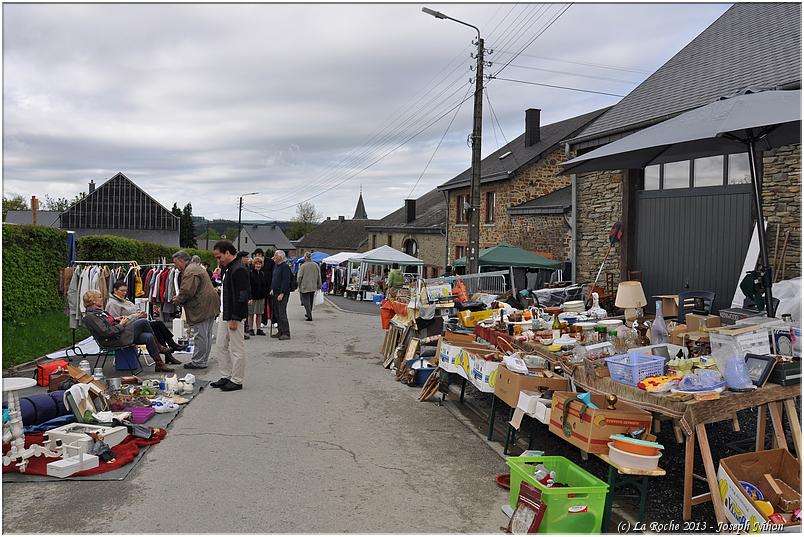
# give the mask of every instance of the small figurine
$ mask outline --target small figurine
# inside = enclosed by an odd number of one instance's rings
[[[89,432],[87,433],[94,441],[93,445],[90,451],[90,454],[95,455],[101,460],[109,464],[116,462],[116,458],[111,450],[110,446],[103,441],[104,437],[96,432]]]
[[[607,394],[606,399],[607,409],[610,410],[615,410],[615,405],[616,405],[618,401],[618,397],[614,394]]]

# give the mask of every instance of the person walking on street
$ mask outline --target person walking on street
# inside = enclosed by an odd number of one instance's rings
[[[243,264],[249,272],[251,268],[251,261],[249,257],[249,253],[246,251],[239,251],[236,255],[237,260],[243,263]],[[251,333],[249,324],[251,315],[248,315],[244,321],[244,339],[249,341]]]
[[[190,255],[183,251],[177,251],[172,257],[175,267],[181,272],[182,276],[179,293],[171,300],[174,304],[182,306],[188,323],[195,333],[194,338],[194,349],[191,362],[184,365],[184,369],[203,369],[207,367],[212,344],[212,339],[215,320],[219,312],[219,301],[218,294],[213,285],[206,268],[200,263],[191,261]]]
[[[250,336],[257,335],[265,335],[265,333],[261,328],[262,319],[265,306],[265,297],[267,296],[270,284],[267,278],[267,273],[264,269],[264,259],[260,256],[254,257],[252,266],[249,271],[251,291],[251,299],[248,306],[249,320],[251,328],[248,332]]]
[[[304,253],[304,261],[297,273],[298,287],[302,303],[306,311],[306,321],[312,321],[312,312],[314,296],[317,291],[321,289],[321,272],[319,266],[312,260],[310,252]]]
[[[215,243],[213,250],[216,258],[222,265],[222,278],[220,308],[222,320],[218,326],[216,349],[220,357],[221,378],[210,385],[223,391],[241,390],[244,380],[245,364],[244,321],[248,314],[248,302],[250,298],[250,284],[248,271],[242,262],[236,256],[236,249],[230,241],[221,240]]]
[[[275,313],[275,318],[278,325],[277,333],[271,335],[281,340],[290,340],[290,332],[289,323],[287,315],[287,306],[291,289],[292,272],[289,266],[286,262],[286,256],[284,251],[280,250],[276,250],[274,254],[273,260],[275,264],[271,285],[271,292],[274,297]]]

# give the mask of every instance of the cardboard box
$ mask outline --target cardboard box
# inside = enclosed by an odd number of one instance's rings
[[[677,318],[678,314],[679,295],[655,295],[654,299],[661,299],[662,303],[662,315],[667,320]]]
[[[510,407],[515,408],[519,400],[520,392],[524,390],[534,391],[543,388],[555,391],[567,391],[569,388],[568,380],[562,377],[556,376],[552,378],[525,375],[511,371],[505,365],[501,365],[498,370],[495,391],[495,395]],[[531,371],[537,371],[535,368]]]
[[[743,356],[748,353],[757,354],[770,354],[770,348],[769,331],[767,326],[761,325],[756,326],[738,327],[724,327],[714,328],[709,331],[710,339],[713,353],[719,351],[723,346],[727,350],[733,346],[737,349],[741,356]]]
[[[670,342],[675,345],[683,346],[683,336],[687,331],[687,324],[679,324],[670,332]]]
[[[446,341],[459,344],[468,343],[473,343],[476,341],[476,337],[473,333],[471,334],[467,334],[457,333],[449,331],[445,331],[443,337]]]
[[[765,485],[764,475],[769,474],[773,477],[782,480],[796,491],[801,491],[801,468],[799,462],[785,449],[775,449],[766,451],[745,453],[721,459],[717,474],[720,496],[728,521],[743,528],[749,533],[766,532],[771,530],[770,524],[755,506],[753,501],[738,482],[741,480],[750,482],[762,490]],[[801,524],[785,524],[784,532],[796,529]]]
[[[572,392],[554,392],[549,427],[549,431],[588,453],[608,453],[609,437],[613,434],[626,434],[632,431],[643,429],[650,431],[652,420],[651,414],[636,407],[620,401],[615,405],[615,410],[608,410],[605,396],[599,395],[592,395],[591,400],[599,409],[587,409],[582,418],[578,415],[582,404],[576,400],[571,402],[566,426],[562,423],[562,418],[566,400],[574,398],[578,393]]]
[[[719,314],[722,326],[727,326],[735,324],[735,322],[741,319],[749,317],[765,315],[765,311],[759,311],[742,308],[728,308],[719,310]]]
[[[97,467],[99,463],[98,457],[90,454],[85,454],[64,458],[47,464],[47,475],[60,478],[68,477],[78,472]]]
[[[517,403],[517,407],[527,414],[545,424],[549,424],[550,406],[550,401],[541,398],[541,392],[524,390],[520,392],[519,399]]]
[[[464,326],[470,328],[476,326],[479,321],[490,319],[496,310],[484,310],[476,312],[465,310],[458,313],[459,319]]]
[[[693,332],[702,331],[701,328],[709,329],[721,326],[720,316],[711,315],[703,315],[691,313],[688,313],[685,318],[686,323],[688,330]]]

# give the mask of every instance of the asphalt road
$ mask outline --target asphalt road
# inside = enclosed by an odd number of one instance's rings
[[[418,390],[399,384],[380,364],[381,333],[379,318],[342,312],[327,304],[314,311],[315,322],[303,322],[303,310],[294,295],[289,308],[293,339],[281,342],[267,337],[253,337],[247,343],[248,359],[244,391],[225,393],[210,388],[201,393],[172,425],[166,440],[152,448],[124,482],[71,482],[4,484],[3,489],[3,531],[7,533],[217,533],[310,532],[413,533],[497,532],[508,521],[499,509],[508,496],[494,484],[494,475],[506,470],[499,455],[442,406],[416,401]],[[200,377],[217,380],[215,368]]]
[[[379,318],[380,312],[380,306],[369,301],[357,301],[342,296],[334,295],[326,295],[326,299],[331,302],[340,309],[348,312],[368,314],[373,315]]]

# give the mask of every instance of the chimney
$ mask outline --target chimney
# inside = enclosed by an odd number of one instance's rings
[[[525,131],[525,147],[532,146],[540,141],[540,109],[531,108],[526,110]]]
[[[39,205],[37,197],[32,195],[31,202],[32,224],[35,225],[37,224],[37,217],[38,207]]]
[[[406,223],[412,223],[416,218],[416,199],[405,199],[405,207]]]
[[[345,218],[345,216],[338,216],[338,221],[340,222],[344,222]]]
[[[91,180],[89,184],[88,190],[88,194],[89,194],[93,193],[95,189],[95,185],[94,180]]]
[[[327,222],[328,221],[331,220],[331,217],[327,216],[329,217],[326,217]]]

